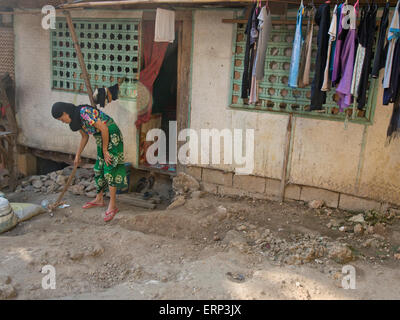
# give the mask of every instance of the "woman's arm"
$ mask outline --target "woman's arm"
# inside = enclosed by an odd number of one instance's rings
[[[97,120],[95,124],[93,126],[99,130],[101,132],[102,140],[103,153],[104,159],[107,165],[110,165],[111,163],[111,157],[109,153],[108,154],[109,135],[109,131],[107,125],[102,122],[101,120]]]
[[[78,148],[74,162],[75,167],[76,166],[79,165],[79,164],[81,160],[81,154],[86,146],[89,138],[88,134],[87,134],[82,130],[80,130],[81,137],[81,141]]]

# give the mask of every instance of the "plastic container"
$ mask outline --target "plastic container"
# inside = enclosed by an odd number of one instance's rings
[[[132,165],[132,163],[128,162],[126,163],[125,164],[126,174],[127,178],[127,182],[128,186],[126,188],[122,189],[117,189],[117,194],[121,194],[128,193],[129,189],[130,181],[130,177]]]

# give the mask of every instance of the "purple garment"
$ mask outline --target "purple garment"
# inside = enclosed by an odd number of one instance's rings
[[[332,74],[332,85],[335,86],[339,81],[341,77],[341,57],[342,47],[346,30],[343,30],[342,24],[343,14],[343,10],[341,10],[340,18],[339,19],[337,23],[338,23],[338,30],[334,55],[333,67]]]
[[[338,104],[341,112],[342,111],[353,103],[353,97],[351,93],[351,87],[353,75],[355,59],[357,34],[355,29],[349,29],[345,42],[343,44],[340,59],[342,67],[342,75],[336,91],[339,97]]]

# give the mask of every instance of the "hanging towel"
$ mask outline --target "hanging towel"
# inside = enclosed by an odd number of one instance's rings
[[[328,32],[330,36],[329,40],[328,53],[325,69],[324,76],[324,81],[322,86],[321,91],[329,91],[330,89],[330,85],[329,81],[330,75],[330,66],[331,56],[332,46],[335,41],[336,41],[337,25],[337,5],[335,5],[332,18],[331,24]]]
[[[259,38],[256,59],[256,80],[264,80],[265,61],[267,48],[271,33],[272,29],[272,25],[271,16],[269,9],[267,10],[265,6],[261,10],[260,15],[259,13],[258,20],[260,21],[259,26],[260,33]]]
[[[350,105],[351,105],[353,101],[353,97],[351,93],[351,87],[353,75],[355,58],[356,54],[356,42],[357,38],[356,27],[356,21],[350,21],[350,28],[347,33],[345,41],[344,41],[340,57],[342,65],[342,75],[336,91],[339,97],[338,105],[339,105],[341,112]],[[351,6],[351,10],[355,10],[355,8]],[[353,16],[356,16],[355,11]]]
[[[313,7],[307,10],[308,21],[307,24],[307,35],[302,49],[300,66],[299,71],[298,86],[301,88],[308,86],[310,83],[311,56],[312,52],[313,29],[314,27],[314,9]]]
[[[315,17],[315,22],[319,27],[317,39],[318,50],[317,51],[317,57],[315,69],[315,73],[312,85],[311,92],[311,102],[310,111],[315,110],[321,110],[323,105],[326,103],[326,92],[322,91],[321,90],[323,84],[325,67],[327,62],[327,53],[329,42],[328,32],[330,25],[330,5],[325,3],[319,7]]]
[[[389,25],[389,18],[390,2],[387,2],[382,16],[380,25],[378,42],[377,44],[372,73],[372,77],[374,78],[378,78],[379,76],[379,71],[383,68],[385,67],[385,63],[386,53],[385,46],[387,29]]]
[[[297,83],[299,70],[301,52],[302,42],[303,42],[302,35],[302,24],[304,9],[303,1],[302,0],[297,14],[297,18],[295,35],[293,44],[293,48],[291,60],[289,79],[289,86],[293,88],[299,87]]]
[[[157,8],[156,14],[155,27],[155,33],[154,42],[173,42],[175,39],[175,11]]]
[[[400,0],[397,3],[390,27],[388,35],[388,40],[389,42],[385,68],[385,72],[383,84],[383,88],[389,88],[390,84],[390,80],[392,67],[393,63],[394,51],[395,45],[400,32],[399,16],[399,12]]]

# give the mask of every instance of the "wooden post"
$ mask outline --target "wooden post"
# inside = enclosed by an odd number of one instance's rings
[[[294,114],[290,113],[288,120],[286,135],[285,149],[284,156],[284,161],[282,169],[281,181],[280,190],[280,202],[284,202],[284,198],[286,183],[287,168],[289,156],[290,144],[291,131],[292,127],[292,121],[293,115]]]
[[[7,137],[7,144],[8,151],[7,160],[7,164],[10,176],[10,180],[9,185],[11,190],[14,191],[16,187],[17,183],[17,136],[18,130],[17,123],[15,118],[14,109],[14,101],[10,101],[8,97],[6,89],[10,84],[11,79],[7,75],[1,79],[0,86],[0,96],[1,100],[6,107],[6,116],[8,124],[8,129],[12,134]],[[14,96],[14,94],[11,95]]]
[[[70,30],[71,36],[78,59],[80,66],[84,79],[91,106],[96,107],[93,97],[93,93],[86,67],[82,54],[81,50],[76,34],[74,26],[72,22],[72,19],[70,14],[69,11],[64,11],[66,18],[69,30]]]

